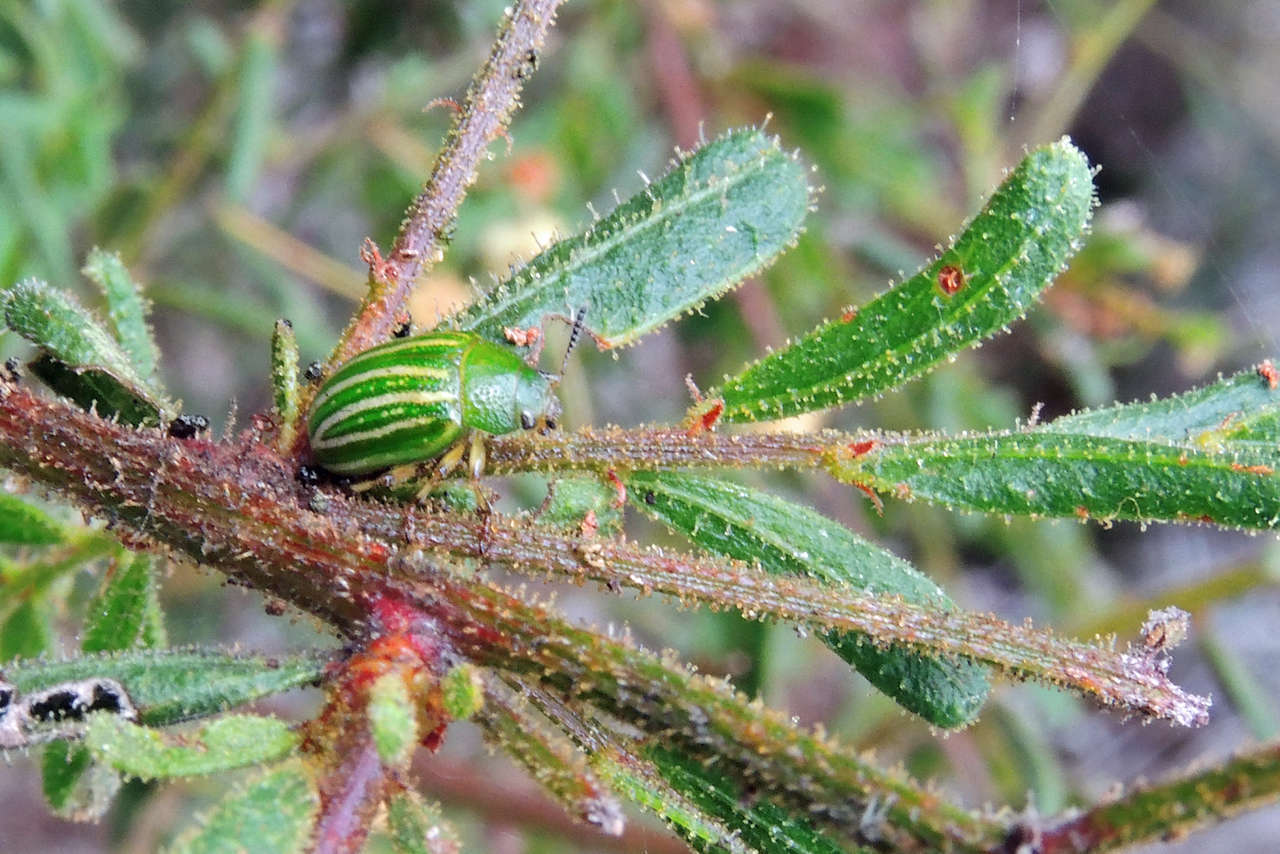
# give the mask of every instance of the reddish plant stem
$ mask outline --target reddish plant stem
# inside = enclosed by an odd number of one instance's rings
[[[35,479],[91,513],[106,516],[120,536],[136,549],[164,546],[226,573],[233,581],[257,587],[322,618],[347,635],[367,637],[383,628],[368,612],[382,598],[401,596],[440,643],[442,666],[454,655],[534,677],[545,685],[654,733],[693,756],[727,763],[750,784],[834,827],[856,827],[868,799],[891,799],[884,835],[905,850],[929,850],[945,839],[959,850],[979,851],[1001,828],[950,804],[899,775],[877,769],[824,740],[797,730],[782,716],[748,704],[724,684],[689,674],[675,663],[570,624],[543,606],[531,605],[485,581],[456,576],[394,531],[413,531],[425,515],[422,511],[311,491],[296,484],[292,467],[251,434],[225,443],[172,439],[158,430],[130,428],[86,413],[63,401],[42,399],[23,387],[0,382],[0,465]]]
[[[619,471],[709,467],[720,468],[735,467],[805,469],[819,469],[833,449],[846,445],[854,437],[832,431],[815,434],[787,433],[729,433],[705,431],[692,435],[684,428],[635,428],[606,427],[582,429],[574,432],[541,436],[528,432],[496,437],[487,443],[487,459],[490,472],[500,474],[522,471],[590,470],[604,472],[610,469]]]
[[[5,400],[0,409],[0,440],[8,428],[26,432],[16,447],[39,447],[28,422],[6,420],[10,407],[23,409],[38,422],[49,422],[52,459],[0,459],[18,470],[38,471],[76,496],[92,500],[193,555],[353,632],[366,623],[368,603],[392,596],[388,575],[408,580],[417,590],[441,584],[440,565],[426,557],[430,553],[475,557],[516,567],[622,584],[718,606],[732,604],[747,613],[788,619],[819,628],[838,628],[935,654],[961,655],[993,665],[1018,678],[1034,677],[1075,689],[1103,704],[1195,726],[1207,721],[1207,703],[1170,683],[1156,660],[1056,638],[1046,631],[1012,626],[989,616],[937,610],[818,584],[802,578],[770,576],[733,562],[641,548],[622,542],[589,540],[496,517],[481,521],[352,499],[340,493],[305,493],[296,485],[286,464],[267,447],[246,437],[237,445],[160,439],[156,433],[119,427],[63,404],[42,402],[22,389],[3,385]],[[103,457],[84,446],[90,436],[116,453]],[[69,452],[66,470],[89,469],[74,475],[57,465],[57,456]],[[221,529],[212,521],[230,511],[232,525]],[[302,509],[309,502],[323,504],[323,513]],[[201,478],[199,472],[227,472],[220,478]],[[705,435],[673,447],[704,444]],[[156,452],[166,456],[158,465],[151,459]]]
[[[838,628],[917,649],[923,653],[961,656],[989,664],[1013,678],[1034,678],[1078,691],[1107,707],[1170,720],[1184,726],[1207,724],[1209,701],[1185,692],[1168,680],[1157,658],[1076,642],[1027,625],[1015,626],[989,615],[911,605],[893,597],[875,596],[791,576],[773,576],[730,560],[698,557],[663,549],[638,547],[624,541],[588,539],[493,516],[481,523],[466,517],[406,513],[399,531],[370,530],[371,536],[399,536],[411,544],[503,564],[529,572],[543,571],[660,592],[716,607],[732,605],[749,615],[768,615],[807,624],[816,629]]]
[[[380,760],[371,736],[366,728],[348,729],[347,734],[336,746],[338,761],[320,781],[321,808],[314,831],[311,854],[359,854],[372,825],[374,813],[388,791],[389,777]]]
[[[338,364],[389,337],[404,309],[415,280],[443,248],[461,202],[472,183],[492,141],[503,134],[518,104],[523,84],[536,68],[538,56],[561,0],[519,0],[504,21],[490,55],[474,79],[427,183],[408,211],[390,252],[379,267],[371,271],[370,292],[330,358],[330,364]]]
[[[369,603],[372,621],[378,633],[361,652],[345,661],[339,673],[331,678],[327,705],[320,715],[305,726],[304,749],[317,755],[327,767],[320,781],[321,810],[313,839],[314,853],[360,852],[376,810],[397,783],[393,769],[383,765],[373,742],[367,715],[370,688],[384,676],[393,675],[404,680],[406,685],[419,684],[425,689],[414,697],[420,729],[427,732],[424,743],[437,744],[445,729],[444,717],[437,704],[430,702],[442,668],[442,647],[431,620],[401,595],[381,595]]]

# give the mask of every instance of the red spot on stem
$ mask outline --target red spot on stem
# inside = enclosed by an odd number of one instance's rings
[[[860,457],[870,452],[881,445],[876,439],[867,439],[849,443],[847,446],[854,458]]]
[[[691,425],[686,431],[686,435],[692,437],[711,430],[719,420],[725,408],[723,400],[716,399],[710,402],[710,407],[700,414],[696,414]]]

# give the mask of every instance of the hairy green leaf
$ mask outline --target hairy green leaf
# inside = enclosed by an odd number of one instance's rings
[[[812,510],[753,489],[712,478],[672,472],[642,472],[629,477],[629,494],[634,505],[708,550],[759,565],[770,573],[806,576],[876,594],[899,595],[910,602],[950,609],[955,606],[939,587],[904,560],[859,538],[853,532]],[[903,706],[937,726],[956,727],[970,723],[980,710],[990,689],[985,668],[969,662],[950,662],[894,648],[882,649],[864,635],[826,631],[822,640],[876,686]]]
[[[114,679],[123,686],[138,711],[141,724],[160,725],[212,714],[270,695],[313,683],[322,677],[325,660],[320,654],[306,653],[278,657],[242,656],[216,650],[192,649],[169,649],[156,651],[146,650],[87,656],[61,661],[23,661],[5,667],[5,675],[23,694],[64,682],[99,677]]]
[[[118,254],[94,248],[90,253],[82,272],[99,286],[105,297],[109,320],[116,338],[139,377],[149,384],[155,384],[155,373],[158,363],[158,352],[148,320],[150,305],[142,294],[140,286],[135,282]]]
[[[98,593],[89,605],[81,645],[83,651],[93,653],[128,649],[139,642],[148,619],[148,610],[155,605],[154,580],[151,557],[139,554],[126,556],[104,581]]]
[[[483,679],[480,670],[470,663],[464,662],[450,668],[441,679],[442,695],[442,704],[445,711],[452,720],[467,720],[476,714],[483,706],[485,699]]]
[[[537,690],[518,682],[512,685],[496,678],[486,679],[486,702],[474,718],[489,742],[500,748],[525,768],[570,814],[610,835],[620,835],[626,823],[621,806],[611,789],[603,783],[590,766],[580,745],[569,739],[564,728],[556,728],[546,714],[548,710],[539,700]],[[582,734],[574,732],[575,739]]]
[[[298,745],[299,739],[284,721],[271,717],[244,715],[229,715],[210,722],[191,735],[172,737],[147,727],[134,724],[115,715],[91,714],[84,742],[94,758],[123,774],[145,780],[204,775],[279,759],[287,755]]]
[[[678,791],[651,766],[642,762],[623,762],[600,759],[593,765],[613,789],[633,803],[656,815],[683,839],[693,850],[703,852],[724,852],[728,854],[753,854],[754,849],[736,836],[729,826],[696,804],[683,793]]]
[[[1083,155],[1066,139],[1032,151],[1007,178],[951,247],[913,277],[858,309],[824,325],[789,346],[753,364],[710,395],[723,398],[725,421],[752,421],[779,418],[851,402],[886,391],[928,371],[949,356],[980,341],[1022,316],[1059,272],[1077,247],[1091,215],[1093,188],[1089,167]]]
[[[764,267],[796,239],[811,200],[804,166],[757,129],[731,132],[691,154],[682,155],[672,170],[577,236],[560,241],[531,260],[509,280],[461,312],[455,320],[460,327],[502,341],[504,327],[540,327],[548,316],[571,318],[585,306],[587,327],[602,347],[624,346],[721,294]]]
[[[167,850],[172,854],[233,854],[237,852],[253,852],[257,854],[293,854],[307,849],[314,820],[319,808],[319,798],[314,782],[301,763],[292,762],[260,776],[248,784],[234,788],[202,822],[200,827],[184,834]]]
[[[377,679],[370,688],[367,715],[371,735],[380,760],[386,766],[397,767],[405,765],[411,757],[418,740],[417,721],[409,690],[402,675],[395,670]]]
[[[136,372],[128,355],[98,321],[69,295],[38,280],[28,279],[19,283],[6,292],[4,298],[5,321],[8,327],[45,351],[31,365],[33,372],[56,391],[70,398],[83,408],[94,406],[100,414],[117,416],[130,424],[157,424],[162,420],[167,404]]]
[[[163,634],[157,601],[150,557],[142,554],[125,554],[116,564],[89,605],[81,646],[84,652],[97,653],[128,649],[138,643],[149,627]],[[117,773],[93,761],[90,752],[84,745],[63,740],[60,747],[45,749],[42,765],[46,797],[53,809],[97,818],[120,785]]]
[[[158,425],[165,417],[164,409],[139,387],[121,379],[106,369],[94,366],[69,366],[44,352],[28,365],[32,373],[50,388],[73,401],[83,409],[92,409],[102,416],[116,417],[123,422],[134,425]]]
[[[841,854],[865,850],[859,847],[850,849],[838,844],[815,828],[805,819],[766,798],[748,799],[741,785],[709,766],[669,749],[655,747],[648,750],[647,755],[663,778],[691,804],[729,829],[735,843],[745,843],[753,850],[763,852],[788,851],[809,854]],[[723,839],[712,845],[699,844],[700,840],[669,818],[663,816],[697,850],[722,851],[738,849],[737,845],[729,846]]]
[[[5,492],[0,492],[0,542],[8,544],[23,545],[50,545],[62,542],[66,535],[65,527],[41,509]]]
[[[461,843],[453,829],[443,820],[438,807],[426,803],[418,793],[409,789],[403,789],[387,802],[387,818],[393,850],[398,854],[453,854],[461,850]]]
[[[883,444],[861,457],[834,460],[828,468],[836,478],[904,497],[990,513],[1142,521],[1199,521],[1247,529],[1280,528],[1280,453],[1274,446],[1260,447],[1231,445],[1213,452],[1189,445],[1170,445],[1166,440],[1142,441],[1040,429],[954,438],[925,439]]]
[[[1276,369],[1266,363],[1254,369],[1243,371],[1209,385],[1180,394],[1145,402],[1105,407],[1064,416],[1042,426],[1039,431],[1117,438],[1192,444],[1211,450],[1235,443],[1262,442],[1273,447],[1280,443],[1280,390],[1272,389],[1265,374]]]

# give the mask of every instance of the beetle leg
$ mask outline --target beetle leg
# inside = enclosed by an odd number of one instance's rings
[[[463,459],[467,453],[468,445],[467,440],[458,440],[440,458],[435,468],[437,478],[445,478]]]
[[[478,480],[484,475],[487,459],[487,452],[484,434],[480,430],[476,430],[471,433],[468,457],[470,465],[470,472],[472,480]]]
[[[470,468],[470,484],[477,498],[477,511],[487,518],[492,511],[491,504],[480,482],[486,468],[487,454],[485,439],[485,434],[479,430],[474,430],[471,435],[469,445],[468,460]]]
[[[415,500],[419,503],[425,503],[429,495],[441,482],[462,460],[466,454],[468,447],[468,443],[464,438],[452,444],[449,448],[430,469],[424,478],[422,484],[415,494]]]
[[[470,434],[454,443],[438,461],[430,475],[418,490],[415,497],[418,502],[424,502],[439,483],[461,463],[464,457],[468,459],[471,486],[476,496],[478,511],[482,514],[491,513],[491,504],[479,482],[484,473],[487,457],[484,432],[474,429]]]
[[[351,491],[357,493],[366,492],[375,488],[391,489],[399,485],[415,480],[418,476],[418,468],[416,464],[406,464],[393,467],[380,475],[353,483],[350,487]]]

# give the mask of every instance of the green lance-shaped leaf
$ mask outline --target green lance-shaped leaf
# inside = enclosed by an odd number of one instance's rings
[[[662,778],[701,812],[714,818],[729,830],[735,843],[745,843],[751,850],[763,852],[788,851],[800,854],[842,854],[851,850],[829,838],[811,825],[805,818],[765,798],[751,798],[742,790],[742,786],[710,766],[672,750],[655,747],[645,751]],[[686,839],[696,850],[733,851],[738,845],[729,846],[723,839],[712,845],[700,845],[698,837],[690,835]],[[669,817],[663,816],[683,837],[688,832]]]
[[[159,609],[156,599],[155,581],[151,558],[145,555],[127,555],[104,581],[102,587],[89,605],[81,645],[83,651],[90,653],[125,650],[143,641],[145,630],[155,622],[154,611]],[[143,642],[144,647],[154,645]]]
[[[389,834],[393,850],[398,854],[456,854],[463,849],[454,829],[443,818],[438,807],[425,802],[418,793],[404,788],[387,802],[387,818]]]
[[[33,546],[58,544],[65,539],[67,532],[65,526],[50,516],[43,510],[7,493],[0,492],[0,543]]]
[[[287,755],[297,746],[299,739],[284,721],[271,717],[244,715],[229,715],[210,722],[193,734],[176,738],[109,714],[91,715],[85,738],[87,748],[96,760],[123,774],[144,780],[205,775],[280,759]]]
[[[959,350],[974,345],[1022,316],[1067,263],[1088,223],[1093,205],[1093,187],[1087,159],[1065,139],[1031,152],[992,195],[985,208],[967,226],[953,245],[911,278],[858,309],[824,325],[784,349],[768,355],[709,394],[724,399],[726,421],[752,421],[779,418],[851,402],[888,390],[924,373]]]
[[[4,294],[5,321],[10,328],[44,350],[43,354],[31,363],[31,370],[50,387],[73,400],[83,408],[95,407],[101,415],[115,415],[129,424],[159,424],[170,406],[136,372],[128,355],[96,319],[69,295],[38,280],[30,279],[19,283]]]
[[[692,850],[702,852],[722,852],[726,854],[754,854],[755,849],[737,837],[731,828],[716,815],[703,809],[684,793],[679,791],[649,763],[629,756],[624,760],[599,756],[592,765],[615,791],[659,818],[684,840]]]
[[[611,835],[620,835],[626,824],[620,804],[612,791],[589,766],[585,754],[561,732],[552,727],[551,720],[530,705],[527,690],[519,695],[496,676],[485,679],[486,702],[474,718],[488,740],[526,768],[530,773],[569,813]]]
[[[104,295],[108,312],[108,319],[118,341],[138,375],[146,382],[155,385],[155,374],[158,363],[158,351],[148,320],[151,304],[142,294],[141,287],[135,282],[118,254],[94,248],[90,253],[82,272],[99,286]]]
[[[1268,362],[1251,370],[1243,371],[1204,387],[1161,399],[1089,410],[1062,417],[1041,427],[1040,431],[1059,433],[1189,444],[1211,450],[1238,445],[1243,448],[1250,444],[1274,447],[1280,444],[1280,390],[1271,387],[1269,378],[1276,369]]]
[[[299,350],[292,324],[288,319],[278,319],[275,324],[271,346],[271,374],[274,396],[274,403],[279,425],[277,447],[283,450],[291,447],[296,434],[299,417]]]
[[[62,661],[22,661],[6,666],[5,675],[22,694],[38,691],[60,683],[99,677],[113,679],[122,685],[139,714],[141,724],[160,725],[212,714],[273,694],[314,683],[322,677],[326,659],[319,654],[305,653],[279,657],[243,656],[217,650],[193,649],[169,649],[165,650],[141,650],[101,655],[90,655]]]
[[[950,610],[955,605],[936,584],[898,557],[859,538],[848,529],[807,508],[743,486],[711,478],[671,472],[633,473],[628,485],[633,504],[711,552],[758,564],[771,573],[808,576],[876,594],[900,595],[907,601]],[[960,727],[974,720],[989,692],[987,671],[977,664],[943,660],[893,648],[881,649],[865,636],[839,632],[823,632],[823,641],[880,689],[904,707],[937,726]]]
[[[291,762],[258,777],[247,785],[238,785],[201,821],[201,826],[183,834],[167,851],[171,854],[226,854],[251,851],[257,854],[290,854],[307,850],[313,824],[319,808],[319,797],[314,781],[300,762]]]
[[[1044,429],[952,438],[942,438],[886,443],[859,457],[834,460],[828,468],[837,478],[906,498],[992,513],[1105,520],[1160,521],[1199,521],[1246,529],[1275,529],[1280,526],[1280,453],[1274,444],[1263,448],[1231,445],[1214,453],[1195,446],[1058,432]]]
[[[673,169],[577,236],[560,241],[530,261],[509,280],[460,313],[455,320],[462,329],[473,330],[493,340],[503,340],[503,327],[538,328],[549,315],[571,318],[585,306],[586,326],[604,348],[626,345],[721,294],[764,267],[796,239],[811,201],[805,167],[758,129],[734,131],[679,159]]]

